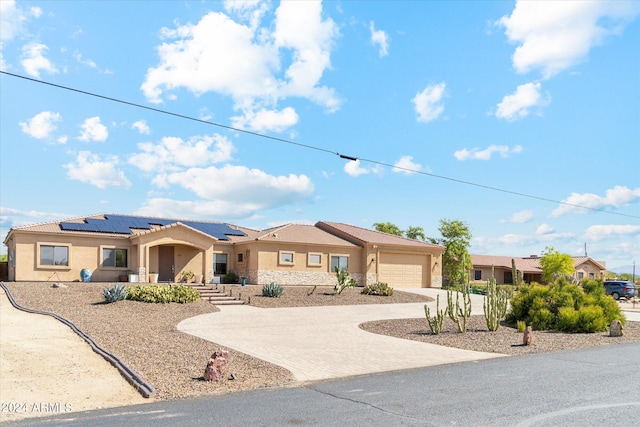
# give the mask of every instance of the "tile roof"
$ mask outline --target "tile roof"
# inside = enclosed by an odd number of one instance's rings
[[[419,247],[439,248],[443,248],[442,246],[394,235],[373,230],[366,229],[347,224],[321,221],[315,224],[316,226],[329,232],[338,232],[352,238],[365,243],[387,245],[395,245]]]
[[[251,240],[258,240],[268,242],[298,243],[303,244],[326,245],[334,246],[353,247],[358,246],[350,242],[311,225],[295,224],[287,224],[282,226],[267,229],[257,233]]]
[[[511,259],[515,259],[516,268],[526,273],[542,273],[542,268],[540,263],[541,257],[518,257],[502,256],[480,255],[471,255],[472,259],[472,264],[475,266],[491,266],[512,269]],[[604,270],[605,268],[602,264],[588,257],[572,257],[574,261],[574,268],[586,262],[592,262],[600,269]]]

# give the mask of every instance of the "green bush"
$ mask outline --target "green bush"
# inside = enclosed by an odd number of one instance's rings
[[[511,323],[523,321],[535,330],[543,330],[552,329],[565,332],[582,333],[592,333],[606,330],[613,320],[620,320],[624,325],[625,319],[617,303],[610,297],[605,294],[601,281],[595,280],[585,280],[579,286],[568,282],[565,278],[561,277],[549,285],[534,284],[521,286],[519,290],[511,299],[511,309],[507,316],[506,320]]]
[[[281,296],[284,292],[284,288],[280,285],[278,285],[273,282],[272,283],[263,285],[262,292],[262,296],[267,297],[276,298]]]
[[[239,281],[239,277],[234,271],[230,271],[224,276],[223,281],[226,284],[231,284],[238,283]]]
[[[189,286],[183,285],[138,285],[126,289],[127,299],[135,301],[154,303],[171,303],[169,302],[186,303],[198,301],[201,297],[199,292]]]
[[[103,293],[106,303],[112,303],[117,301],[126,299],[127,294],[123,285],[116,284],[111,287],[107,287],[103,289]]]
[[[366,285],[361,292],[362,294],[371,295],[388,296],[392,296],[394,291],[392,287],[390,287],[387,283],[381,282],[372,284]]]

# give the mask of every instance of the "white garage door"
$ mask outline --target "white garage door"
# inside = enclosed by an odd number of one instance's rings
[[[392,253],[381,253],[378,271],[379,274],[378,281],[387,283],[392,287],[397,288],[424,287],[428,287],[428,276],[430,260],[430,256],[426,255],[412,255]]]

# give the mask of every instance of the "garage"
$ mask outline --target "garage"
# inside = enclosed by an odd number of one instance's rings
[[[413,288],[428,287],[429,283],[427,281],[430,262],[430,255],[423,254],[385,253],[380,253],[380,259],[378,269],[378,281],[388,283],[391,287],[398,288]]]

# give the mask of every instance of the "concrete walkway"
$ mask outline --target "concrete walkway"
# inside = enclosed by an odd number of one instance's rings
[[[362,323],[375,320],[424,317],[424,303],[291,308],[273,308],[267,309],[248,306],[220,306],[220,312],[202,315],[187,319],[178,324],[178,330],[281,366],[292,372],[297,380],[306,381],[319,380],[388,371],[483,359],[504,356],[500,354],[469,351],[374,334],[364,331],[357,326]],[[446,307],[446,292],[434,289],[417,289],[411,291],[433,297],[440,295],[440,308]],[[482,296],[472,295],[472,314],[483,314]],[[435,310],[435,302],[428,304]]]

